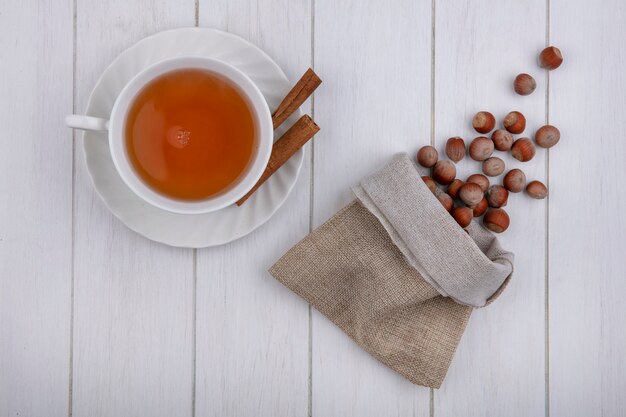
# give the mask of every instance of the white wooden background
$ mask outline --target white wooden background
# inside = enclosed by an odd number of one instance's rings
[[[626,4],[620,0],[445,1],[441,0],[182,0],[174,2],[151,0],[0,0],[0,416],[19,416],[624,416],[626,412],[626,198],[624,183],[626,176]],[[517,255],[515,278],[498,302],[474,313],[440,391],[414,386],[371,358],[322,316],[264,272],[285,251],[351,199],[349,187],[397,151],[413,152],[431,142],[441,149],[448,136],[471,138],[470,116],[484,108],[501,117],[514,108],[526,113],[530,132],[548,121],[562,129],[562,143],[524,166],[528,176],[549,183],[550,199],[538,202],[514,194],[509,204],[512,226],[501,238]],[[295,79],[311,65],[325,82],[305,108],[323,129],[307,149],[307,159],[296,189],[275,217],[250,236],[223,247],[198,250],[176,249],[153,243],[130,231],[108,212],[90,184],[78,138],[62,124],[65,114],[82,111],[97,77],[117,54],[143,37],[162,30],[196,25],[228,30],[261,46]],[[548,75],[535,65],[536,54],[547,44],[559,45],[566,59],[562,67]],[[523,70],[535,74],[539,86],[533,95],[519,98],[510,89],[512,77]],[[461,162],[463,175],[476,171],[477,163]]]

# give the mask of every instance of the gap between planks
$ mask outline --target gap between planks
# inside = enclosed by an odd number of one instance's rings
[[[68,381],[68,396],[67,411],[68,417],[72,417],[73,411],[73,355],[74,333],[74,304],[75,260],[75,195],[76,173],[76,130],[72,128],[72,147],[71,200],[71,216],[72,220],[71,225],[71,261],[70,284],[70,303],[69,358]],[[76,79],[77,57],[77,0],[73,0],[72,3],[72,97],[72,113],[76,114]]]
[[[312,306],[309,303],[308,308],[308,360],[307,367],[308,371],[307,408],[307,417],[313,417],[313,322]],[[310,148],[310,168],[309,195],[310,199],[309,206],[309,233],[313,232],[314,210],[314,176],[315,172],[314,168],[315,156],[315,138],[312,138]],[[310,18],[311,30],[311,42],[310,46],[311,54],[310,60],[311,68],[315,71],[315,0],[311,0]],[[315,91],[311,97],[311,118],[315,121]]]
[[[436,31],[435,27],[436,11],[436,0],[432,0],[431,7],[431,67],[430,65],[431,73],[431,86],[430,103],[431,107],[430,122],[430,142],[431,146],[435,146],[435,39]],[[435,413],[434,396],[434,388],[429,388],[429,416],[434,417]]]
[[[193,261],[192,270],[192,347],[192,353],[191,357],[192,362],[191,371],[192,375],[191,388],[191,416],[195,417],[196,413],[196,386],[197,364],[197,249],[192,249],[192,256]]]
[[[550,241],[549,236],[550,230],[549,226],[550,214],[550,195],[548,195],[545,202],[545,255],[544,262],[545,272],[544,295],[544,312],[545,316],[544,335],[545,346],[544,350],[545,376],[544,383],[545,394],[544,398],[545,406],[545,417],[550,417],[550,352],[549,345],[550,324],[549,317],[550,313],[549,306],[549,252],[550,248],[549,243]],[[550,95],[550,72],[546,70],[545,73],[546,84],[545,101],[545,123],[549,125]],[[550,0],[546,0],[546,38],[545,42],[546,48],[550,43]],[[545,171],[546,185],[550,190],[550,150],[547,149],[546,156]]]

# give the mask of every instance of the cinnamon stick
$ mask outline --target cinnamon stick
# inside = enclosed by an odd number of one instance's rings
[[[254,186],[249,192],[236,202],[237,206],[240,206],[272,175],[311,138],[321,129],[308,115],[304,115],[274,143],[268,164],[263,174]]]
[[[313,70],[309,68],[286,96],[277,108],[272,116],[273,127],[276,129],[294,112],[298,109],[315,90],[320,85],[322,81]]]

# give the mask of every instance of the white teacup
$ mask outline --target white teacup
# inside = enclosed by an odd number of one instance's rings
[[[129,81],[116,99],[109,119],[80,115],[68,115],[65,122],[69,127],[87,130],[108,130],[108,141],[112,159],[119,174],[128,187],[143,200],[161,209],[182,214],[198,214],[214,211],[233,204],[247,193],[256,183],[267,166],[271,152],[273,141],[273,130],[270,110],[261,92],[251,79],[235,67],[218,60],[202,57],[178,57],[159,62],[145,69]],[[224,77],[236,85],[247,100],[254,117],[256,149],[246,171],[238,181],[224,192],[200,201],[184,201],[171,198],[157,192],[142,181],[131,163],[126,150],[124,133],[127,115],[136,96],[148,83],[163,74],[180,69],[202,69]]]

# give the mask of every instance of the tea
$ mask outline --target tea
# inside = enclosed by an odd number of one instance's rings
[[[185,69],[167,73],[153,80],[140,91],[131,106],[125,124],[126,149],[130,160],[140,178],[154,190],[171,198],[183,200],[202,200],[225,191],[237,182],[253,159],[255,150],[255,124],[253,114],[246,99],[231,82],[220,76],[201,69]]]

